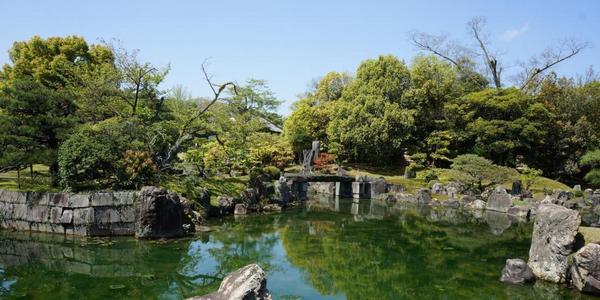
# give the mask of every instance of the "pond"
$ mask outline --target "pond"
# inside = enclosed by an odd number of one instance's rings
[[[0,299],[179,299],[208,293],[217,289],[221,279],[229,273],[249,263],[257,262],[268,272],[268,286],[275,299],[588,299],[573,290],[556,285],[538,282],[534,285],[516,286],[502,284],[498,280],[506,258],[527,258],[532,228],[532,224],[511,219],[504,214],[482,213],[464,213],[458,210],[394,206],[390,207],[378,201],[342,199],[314,198],[305,206],[281,214],[257,215],[211,221],[213,231],[184,239],[161,241],[137,241],[132,238],[77,238],[58,235],[0,232]]]

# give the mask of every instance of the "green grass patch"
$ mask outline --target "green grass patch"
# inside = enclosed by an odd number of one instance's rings
[[[584,238],[585,243],[589,243],[591,242],[596,243],[600,243],[600,228],[594,227],[588,227],[580,226],[578,230],[583,236]]]
[[[170,190],[179,194],[185,194],[189,196],[188,194],[192,193],[191,197],[195,197],[195,193],[201,189],[206,188],[210,192],[212,205],[216,205],[216,201],[217,197],[222,195],[236,197],[245,189],[249,180],[249,176],[231,177],[213,177],[205,179],[201,178],[197,178],[190,187],[190,182],[186,182],[186,176],[175,176],[171,175],[166,177],[161,185]]]
[[[403,185],[407,192],[413,192],[421,188],[427,188],[431,185],[423,178],[430,170],[434,171],[438,178],[435,182],[445,183],[453,181],[457,171],[449,169],[442,169],[438,168],[429,170],[422,170],[417,172],[416,178],[410,179],[404,177],[403,167],[377,167],[356,164],[347,166],[351,169],[349,172],[351,176],[355,176],[384,177],[388,183]],[[544,177],[538,177],[531,187],[535,198],[543,197],[545,188],[551,191],[557,189],[571,191],[570,187],[560,182]],[[519,173],[514,169],[514,175],[506,182],[501,185],[508,190],[512,189],[512,181],[520,179]],[[436,197],[441,201],[441,197]]]
[[[37,191],[38,192],[44,191],[53,192],[59,191],[59,188],[51,186],[51,177],[49,171],[49,166],[38,164],[33,166],[33,177],[31,176],[30,167],[25,167],[20,170],[20,189],[19,187],[17,170],[0,173],[0,189],[5,190]]]

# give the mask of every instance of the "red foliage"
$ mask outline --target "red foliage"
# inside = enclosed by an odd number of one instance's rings
[[[335,156],[331,154],[325,153],[320,153],[318,157],[315,159],[314,166],[316,170],[319,170],[324,168],[328,165],[332,164],[334,162]]]

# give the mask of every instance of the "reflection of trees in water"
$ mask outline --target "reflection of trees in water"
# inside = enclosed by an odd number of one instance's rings
[[[428,214],[427,219],[415,210],[405,210],[376,221],[366,219],[362,222],[354,222],[345,216],[333,214],[324,220],[317,217],[292,224],[281,230],[281,238],[292,263],[305,269],[312,284],[323,294],[343,293],[350,299],[390,299],[424,297],[437,298],[452,295],[473,298],[485,293],[485,289],[496,284],[497,278],[506,258],[526,255],[529,244],[529,235],[512,228],[499,237],[493,236],[486,225],[466,218],[457,225],[440,217],[437,223],[426,220],[438,217]],[[531,225],[522,225],[527,228]]]
[[[1,283],[14,282],[10,287],[0,292],[1,296],[22,296],[36,299],[76,299],[88,295],[99,298],[123,297],[128,298],[152,298],[175,289],[179,292],[190,289],[187,279],[175,272],[181,256],[185,254],[190,241],[182,240],[163,242],[140,242],[130,239],[82,239],[57,235],[2,232],[0,238],[0,264],[3,268]]]

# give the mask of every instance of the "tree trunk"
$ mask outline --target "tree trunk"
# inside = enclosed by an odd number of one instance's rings
[[[29,165],[30,171],[30,176],[33,181],[33,179],[34,176],[32,164]]]
[[[20,191],[21,187],[20,172],[20,166],[18,166],[17,169],[17,182],[18,188]]]

